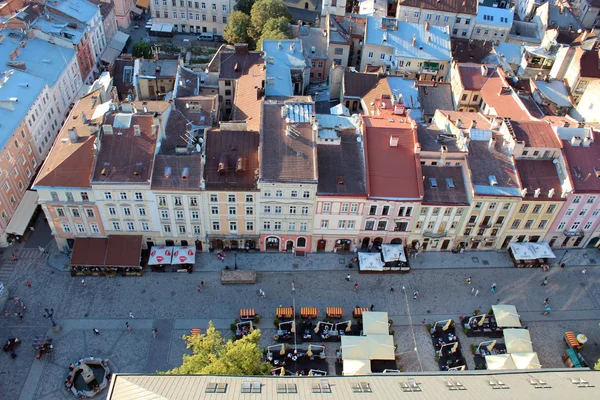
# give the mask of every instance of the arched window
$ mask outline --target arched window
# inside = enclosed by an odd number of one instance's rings
[[[297,239],[297,247],[304,248],[306,245],[306,239],[302,237]]]

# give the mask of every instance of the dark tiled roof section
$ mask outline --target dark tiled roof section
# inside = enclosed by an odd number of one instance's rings
[[[598,50],[588,50],[583,53],[580,60],[580,73],[581,77],[586,78],[600,78],[600,65],[599,54]]]
[[[134,73],[133,68],[134,64],[134,60],[130,59],[119,58],[115,60],[114,67],[112,74],[113,78],[113,84],[117,89],[119,95],[119,99],[123,100],[127,98],[128,95],[131,95],[133,99],[135,96],[135,88],[133,84],[132,80],[128,81],[124,81],[124,67],[131,67],[131,78],[133,78]]]
[[[524,142],[526,147],[555,148],[561,148],[561,142],[558,138],[553,130],[551,125],[545,122],[531,121],[526,122],[524,121],[511,121],[510,123],[515,133],[516,140]]]
[[[526,199],[530,200],[534,198],[535,189],[542,189],[537,200],[563,200],[560,195],[562,190],[556,167],[552,160],[516,160],[516,165],[522,185],[523,189],[527,189]],[[554,194],[552,198],[547,197],[550,189],[554,189]]]
[[[90,0],[90,2],[96,5],[100,8],[101,15],[104,20],[108,16],[115,6],[116,5],[112,2],[113,1],[109,2],[98,0]]]
[[[177,88],[177,98],[190,96],[194,96],[199,94],[200,86],[200,79],[199,75],[188,69],[184,67],[179,68],[180,77],[179,75],[180,82]]]
[[[422,166],[424,194],[423,204],[451,204],[468,205],[468,198],[461,166]],[[435,188],[434,186],[431,179],[435,179]]]
[[[204,173],[207,190],[249,190],[256,189],[259,165],[258,158],[259,133],[250,131],[230,131],[210,130],[207,135],[206,150],[206,163],[204,167]],[[224,163],[225,171],[219,172],[220,163]],[[265,162],[269,162],[268,158]]]
[[[440,0],[442,1],[434,0],[399,0],[398,5],[400,7],[404,6],[421,8],[430,10],[455,13],[477,15],[477,0]]]
[[[159,78],[170,78],[174,79],[176,77],[177,69],[179,64],[178,60],[165,59],[161,60],[148,60],[140,59],[140,68],[139,75],[155,76]]]
[[[70,263],[71,265],[84,266],[104,266],[109,238],[76,238],[75,241]]]
[[[105,262],[105,266],[133,267],[140,266],[140,261],[142,241],[142,235],[110,235],[108,238],[108,243]]]
[[[319,178],[318,187],[318,193],[323,194],[340,194],[347,195],[366,194],[366,182],[363,150],[361,142],[357,142],[357,134],[353,131],[340,131],[341,145],[317,145]]]
[[[263,180],[280,181],[317,181],[316,158],[316,148],[315,139],[310,123],[299,123],[293,124],[294,135],[286,136],[286,122],[281,116],[282,103],[276,104],[263,104],[263,135],[261,135],[261,176]]]
[[[458,62],[462,62],[481,63],[492,52],[493,46],[493,41],[485,41],[453,38],[452,38],[451,39],[451,47],[453,59]]]
[[[450,83],[437,83],[432,86],[426,85],[421,85],[418,87],[419,97],[419,101],[421,105],[422,111],[425,115],[433,115],[438,108],[442,110],[447,109],[454,109],[452,94],[452,89]]]
[[[415,199],[422,198],[423,194],[420,158],[415,153],[416,133],[404,116],[404,122],[399,122],[399,117],[393,118],[393,122],[387,118],[377,117],[363,117],[365,135],[364,136],[365,145],[367,180],[367,189],[369,197]],[[390,140],[392,136],[398,139],[398,146],[390,146]]]
[[[380,78],[377,74],[367,73],[362,73],[347,71],[345,71],[344,76],[344,97],[358,97],[362,98],[366,94],[375,86]]]
[[[563,140],[563,153],[567,161],[569,171],[574,188],[576,193],[587,192],[600,192],[600,178],[597,177],[596,170],[600,170],[600,144],[596,142],[590,144],[589,147],[579,146],[573,146],[568,140]]]
[[[219,78],[222,79],[232,80],[237,79],[241,76],[248,73],[251,67],[256,64],[264,63],[262,52],[251,51],[247,53],[223,52],[220,57],[220,73]]]
[[[157,154],[155,160],[151,186],[152,190],[160,189],[177,190],[200,190],[201,184],[202,158],[200,153],[191,153],[189,154]]]
[[[170,113],[165,130],[165,137],[162,141],[161,146],[161,154],[173,154],[178,147],[187,147],[188,145],[185,135],[190,128],[190,122],[197,126],[211,126],[213,122],[213,117],[212,113],[217,107],[218,95],[211,96],[195,96],[175,99],[175,106]],[[186,104],[190,105],[190,109],[186,107]]]
[[[441,146],[444,145],[448,148],[448,152],[456,153],[460,152],[455,139],[450,139],[450,136],[444,131],[438,128],[433,124],[426,126],[419,123],[417,130],[419,143],[421,147],[421,151],[434,151],[438,152],[441,151]],[[439,135],[446,135],[446,139],[442,136]]]
[[[471,140],[469,144],[468,163],[471,173],[472,184],[490,186],[489,175],[495,175],[499,186],[506,187],[519,188],[518,181],[512,158],[502,147],[503,138],[501,134],[493,134],[496,139],[493,149],[488,147],[489,141],[483,141]]]
[[[496,68],[495,66],[489,66],[481,64],[459,64],[458,68],[463,88],[467,90],[480,91],[487,81],[490,76],[492,76]]]
[[[132,114],[130,128],[113,128],[113,134],[102,134],[101,148],[97,156],[92,182],[144,183],[149,182],[153,166],[155,146],[157,138],[152,131],[153,115]],[[113,125],[115,117],[118,113],[107,115],[104,124]],[[135,136],[135,124],[140,126],[140,136]]]

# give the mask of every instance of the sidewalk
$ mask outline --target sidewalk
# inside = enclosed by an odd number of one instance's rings
[[[254,269],[260,271],[278,272],[283,271],[334,271],[347,270],[346,267],[356,255],[352,253],[309,253],[304,257],[297,257],[289,253],[243,252],[245,251],[226,253],[225,261],[218,261],[216,253],[197,253],[195,271],[204,272],[217,272],[222,270],[227,266],[232,269],[237,262],[238,269]],[[412,270],[445,269],[515,268],[507,252],[503,251],[470,251],[460,254],[455,254],[448,252],[422,252],[415,258],[409,260]],[[597,248],[587,249],[554,250],[556,258],[552,264],[557,264],[560,259],[567,267],[588,267],[597,266],[600,260],[600,253]]]

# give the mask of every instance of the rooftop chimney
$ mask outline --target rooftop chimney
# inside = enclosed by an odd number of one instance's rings
[[[136,124],[135,126],[134,124],[134,136],[140,136],[141,134],[140,126]]]
[[[247,167],[247,162],[245,158],[243,157],[238,157],[236,161],[236,174],[241,175],[244,173]]]
[[[473,129],[475,129],[477,125],[477,121],[476,120],[472,120],[470,128]]]
[[[412,41],[412,46],[415,47],[416,45],[416,43],[417,39],[415,34],[413,34]]]
[[[489,141],[488,146],[488,148],[493,149],[495,148],[496,141],[495,137],[492,136]]]
[[[72,129],[68,129],[68,133],[69,139],[71,143],[77,143],[79,138],[76,128],[70,128]]]
[[[103,131],[105,135],[112,135],[113,133],[113,129],[112,125],[108,124],[104,124],[103,127]]]
[[[427,38],[427,43],[430,43],[431,39],[431,35],[428,35]]]
[[[581,137],[577,136],[573,136],[571,139],[571,145],[574,146],[580,146],[580,145],[582,141]]]
[[[219,175],[225,175],[227,172],[228,161],[228,157],[226,153],[223,153],[220,158],[219,160],[218,167],[217,171]]]
[[[462,128],[462,121],[459,117],[459,119],[457,119],[456,124],[457,128],[460,128],[458,129]]]
[[[425,30],[428,31],[429,31],[430,26],[429,22],[426,22],[425,25]]]
[[[291,54],[293,54],[295,49],[295,43],[291,43],[289,47],[290,53]]]
[[[548,193],[548,197],[551,198],[552,198],[555,193],[555,189],[553,188],[551,188]]]
[[[171,177],[172,169],[171,167],[165,167],[164,172],[164,177],[165,179],[169,179]]]
[[[481,75],[483,76],[487,76],[488,70],[487,66],[483,65],[481,67]]]
[[[534,198],[538,198],[541,192],[541,190],[542,189],[538,188],[534,191]]]
[[[389,143],[390,147],[398,147],[399,139],[399,137],[397,136],[390,136],[390,140]]]
[[[525,188],[521,190],[521,196],[524,197],[526,196],[527,192],[527,188]]]
[[[182,178],[183,180],[187,180],[189,175],[189,167],[188,169],[187,167],[183,169],[182,174]]]

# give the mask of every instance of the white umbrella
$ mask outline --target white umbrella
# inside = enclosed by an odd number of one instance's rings
[[[517,369],[541,369],[541,365],[538,358],[537,353],[533,352],[529,352],[527,353],[512,353],[510,354]]]
[[[488,370],[515,370],[517,369],[513,361],[513,360],[509,354],[502,354],[498,355],[491,355],[485,356],[486,364]]]
[[[528,353],[533,352],[532,344],[530,336],[529,331],[525,329],[505,329],[503,332],[507,351],[509,354],[516,353]]]

